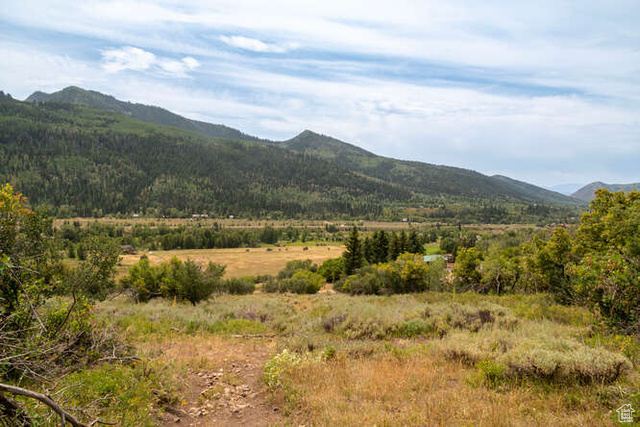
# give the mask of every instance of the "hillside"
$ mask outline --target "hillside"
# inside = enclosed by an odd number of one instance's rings
[[[237,130],[221,124],[214,124],[188,119],[159,107],[121,101],[111,96],[95,91],[86,90],[72,86],[50,94],[38,91],[27,97],[26,102],[51,102],[77,104],[99,109],[123,114],[136,119],[161,125],[170,126],[197,132],[213,137],[257,141],[258,138],[245,134]]]
[[[276,143],[281,147],[335,161],[349,170],[356,171],[389,182],[401,185],[419,193],[431,195],[443,194],[470,197],[511,199],[524,203],[543,203],[577,205],[579,201],[549,190],[501,176],[490,177],[474,171],[455,167],[400,160],[378,156],[353,145],[307,130],[292,139]]]
[[[205,213],[218,216],[236,215],[246,217],[367,217],[376,218],[382,215],[384,207],[394,203],[411,201],[413,195],[409,190],[349,171],[337,164],[309,157],[268,144],[256,142],[212,138],[175,128],[154,125],[119,114],[92,109],[84,106],[58,103],[32,104],[4,98],[0,102],[0,182],[10,182],[30,199],[33,205],[47,204],[58,210],[59,214],[87,216],[105,214],[144,212],[154,215],[187,215],[193,213]]]
[[[337,139],[307,131],[287,141],[275,142],[256,140],[232,129],[234,138],[210,137],[220,125],[195,126],[195,122],[156,107],[127,103],[99,93],[71,87],[50,95],[35,92],[26,103],[3,97],[0,120],[0,180],[10,182],[29,197],[33,204],[48,204],[61,215],[91,215],[144,212],[150,215],[186,216],[195,213],[225,216],[288,218],[331,218],[396,219],[404,217],[454,219],[458,221],[510,222],[519,221],[537,222],[543,219],[576,218],[581,204],[575,199],[504,177],[490,177],[471,170],[382,157]]]
[[[531,200],[541,200],[547,202],[560,204],[567,203],[580,203],[580,200],[572,199],[563,194],[540,187],[524,182],[500,175],[494,175],[490,178],[497,181],[499,181],[520,194],[524,197],[527,197]]]
[[[640,183],[622,184],[608,184],[601,182],[594,182],[589,184],[588,184],[577,191],[573,194],[572,193],[572,197],[588,202],[594,199],[595,191],[602,188],[608,189],[609,191],[614,192],[622,191],[626,192],[634,190],[640,190]]]
[[[339,165],[348,170],[404,187],[413,192],[431,197],[441,196],[468,199],[491,199],[521,203],[554,204],[574,206],[581,201],[541,188],[503,177],[489,177],[475,171],[448,166],[436,165],[413,161],[405,161],[379,156],[351,144],[307,130],[292,139],[275,143],[278,147],[308,155],[312,155]],[[250,141],[260,141],[259,139],[223,125],[217,125],[191,120],[157,107],[120,101],[108,95],[75,87],[69,87],[51,94],[36,92],[27,98],[26,102],[53,102],[85,105],[93,108],[120,113],[146,122],[176,127],[209,136]]]

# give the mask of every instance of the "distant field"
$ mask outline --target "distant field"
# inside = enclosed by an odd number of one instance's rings
[[[68,219],[58,219],[54,220],[54,226],[58,227],[65,222],[78,222],[83,226],[95,221],[126,226],[149,224],[153,226],[163,226],[174,227],[190,225],[210,226],[217,222],[225,228],[234,229],[249,229],[262,228],[268,225],[277,228],[285,228],[289,227],[298,228],[323,228],[330,225],[340,228],[348,229],[353,225],[354,221],[326,221],[304,220],[254,220],[219,218],[196,219],[190,218],[129,218],[125,219],[117,218],[72,218]],[[369,229],[401,230],[422,225],[422,223],[400,222],[364,221],[356,221],[359,227]]]
[[[299,259],[310,259],[318,265],[328,259],[340,257],[345,247],[335,246],[311,246],[305,251],[303,246],[298,246],[263,248],[206,249],[140,252],[135,255],[123,255],[118,271],[118,275],[124,274],[128,268],[140,259],[141,255],[145,254],[149,257],[151,264],[158,264],[163,261],[168,261],[174,256],[182,260],[191,259],[197,262],[206,264],[210,261],[228,266],[226,267],[225,278],[264,274],[276,274],[283,269],[288,261]]]
[[[228,229],[259,229],[268,225],[277,228],[323,228],[330,225],[347,231],[354,223],[353,221],[326,221],[304,220],[254,220],[219,218],[196,219],[188,218],[129,218],[125,219],[111,218],[72,218],[68,219],[54,219],[54,226],[58,227],[65,222],[78,222],[84,226],[95,221],[124,226],[143,225],[176,227],[183,226],[212,226],[215,222]],[[391,230],[396,231],[407,230],[413,227],[417,228],[436,224],[434,223],[404,222],[400,221],[393,222],[379,221],[356,221],[357,226],[364,230]],[[467,224],[460,227],[467,229],[476,229],[480,231],[492,231],[496,232],[527,228],[537,228],[532,224]]]

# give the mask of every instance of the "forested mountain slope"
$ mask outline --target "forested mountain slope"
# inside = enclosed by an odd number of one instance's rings
[[[258,138],[245,134],[237,130],[221,124],[214,124],[188,119],[159,107],[120,101],[112,96],[103,94],[99,92],[82,89],[75,86],[71,86],[59,91],[49,94],[39,91],[35,92],[26,99],[27,102],[50,102],[78,104],[102,110],[120,113],[130,117],[156,124],[171,126],[202,133],[208,136],[224,138],[257,141]]]
[[[292,139],[277,143],[281,147],[335,161],[348,169],[404,186],[416,192],[432,195],[444,194],[468,197],[480,197],[492,199],[502,199],[509,198],[524,203],[545,203],[574,205],[580,203],[580,201],[567,196],[526,183],[501,176],[490,177],[472,170],[412,161],[405,161],[379,156],[352,145],[327,136],[321,135],[307,130]]]
[[[318,134],[307,130],[292,139],[274,143],[280,147],[334,162],[349,170],[405,187],[413,192],[431,196],[449,196],[478,199],[482,198],[515,201],[521,203],[542,203],[576,205],[581,201],[564,195],[505,177],[490,177],[472,170],[412,161],[405,161],[379,156],[363,149],[331,137]],[[259,139],[223,125],[217,125],[191,120],[157,107],[120,101],[108,95],[75,87],[68,87],[60,91],[49,94],[37,91],[28,98],[27,102],[58,102],[84,105],[103,110],[118,112],[147,122],[171,126],[193,131],[209,136],[255,141]]]
[[[55,103],[33,104],[4,98],[0,103],[0,182],[10,182],[36,205],[46,203],[75,215],[89,216],[97,212],[108,213],[150,211],[155,214],[207,213],[214,215],[309,217],[379,217],[384,207],[399,201],[408,202],[413,196],[409,190],[349,171],[339,165],[267,144],[247,141],[207,138],[195,133],[146,123],[119,114],[101,111],[77,105]]]

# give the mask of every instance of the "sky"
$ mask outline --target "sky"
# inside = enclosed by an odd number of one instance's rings
[[[353,1],[255,0],[172,1],[118,0],[92,1],[25,0],[0,3],[0,89],[21,100],[37,90],[51,92],[73,85],[106,93],[123,100],[160,106],[190,118],[227,125],[253,135],[274,140],[288,139],[306,129],[329,135],[384,156],[473,169],[489,175],[498,174],[544,186],[601,181],[612,183],[640,182],[640,4],[637,0],[583,1],[536,0],[484,1],[436,0]]]

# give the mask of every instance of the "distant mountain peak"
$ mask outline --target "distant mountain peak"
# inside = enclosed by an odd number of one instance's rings
[[[584,201],[589,202],[594,199],[596,190],[603,188],[613,192],[623,191],[626,192],[636,190],[640,191],[640,182],[636,183],[624,184],[609,184],[599,181],[588,184],[572,194],[572,197],[577,198]]]
[[[124,114],[130,117],[156,124],[176,127],[200,133],[212,137],[253,141],[264,141],[258,138],[221,124],[212,124],[186,118],[160,107],[121,101],[112,96],[96,91],[88,90],[75,86],[69,86],[61,90],[50,94],[38,91],[29,96],[25,102],[54,102],[85,105],[92,108]]]

